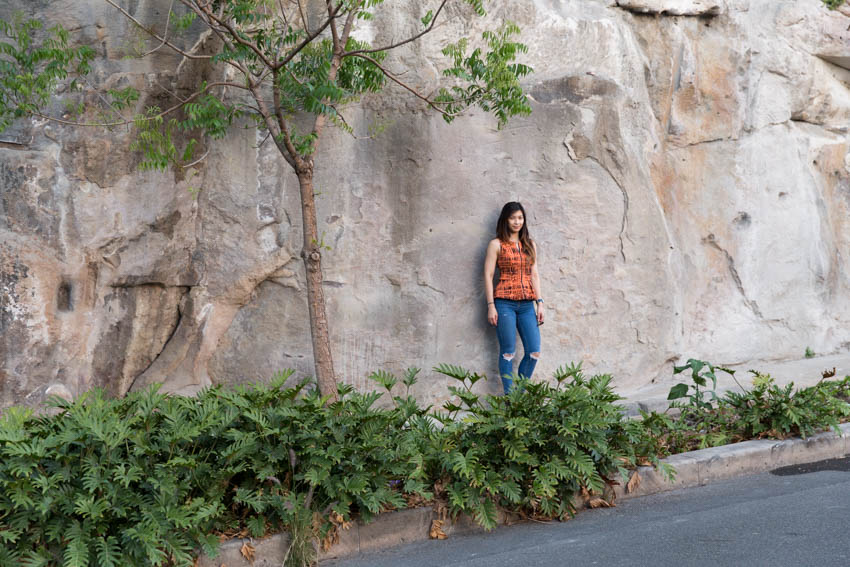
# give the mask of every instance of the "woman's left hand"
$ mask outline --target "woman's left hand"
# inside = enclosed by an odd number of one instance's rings
[[[544,321],[544,312],[542,304],[538,304],[537,317],[538,325],[542,325]]]

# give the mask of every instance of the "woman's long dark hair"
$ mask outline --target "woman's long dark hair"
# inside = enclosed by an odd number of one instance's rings
[[[508,225],[508,220],[511,215],[518,211],[522,212],[524,220],[523,225],[518,234],[519,239],[522,249],[529,258],[532,265],[536,259],[533,243],[528,230],[528,218],[522,205],[518,202],[508,202],[503,207],[498,220],[496,229],[497,237],[504,242],[508,242],[511,234]]]

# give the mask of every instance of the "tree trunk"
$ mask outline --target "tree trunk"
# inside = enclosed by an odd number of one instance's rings
[[[330,402],[338,400],[338,392],[331,351],[328,321],[323,290],[323,277],[321,263],[321,247],[318,233],[313,181],[313,170],[312,165],[297,174],[300,186],[304,244],[301,254],[305,263],[307,292],[315,368],[319,389],[322,395],[331,396]]]

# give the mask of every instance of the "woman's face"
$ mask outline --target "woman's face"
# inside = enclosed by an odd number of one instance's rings
[[[508,219],[508,227],[511,233],[518,233],[522,228],[524,223],[524,219],[523,212],[518,210],[511,215]]]

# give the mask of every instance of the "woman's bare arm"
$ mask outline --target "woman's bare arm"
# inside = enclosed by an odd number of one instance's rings
[[[531,281],[533,290],[536,298],[538,299],[542,298],[542,295],[538,267],[540,258],[536,244],[536,242],[532,242],[535,252],[535,261],[532,267],[532,274]],[[538,322],[542,323],[544,318],[544,314],[541,303],[538,303],[538,307],[537,314]]]
[[[494,303],[493,277],[494,277],[497,259],[500,246],[498,239],[493,239],[488,245],[487,251],[484,264],[484,279],[485,293],[488,306],[488,321],[493,325],[497,324],[498,317]]]

